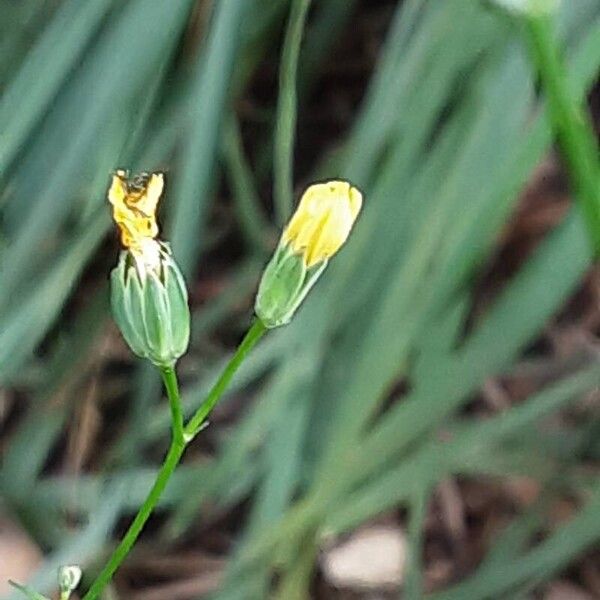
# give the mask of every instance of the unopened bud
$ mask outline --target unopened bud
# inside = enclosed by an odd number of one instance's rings
[[[71,593],[78,587],[82,574],[81,568],[74,565],[63,566],[58,569],[58,579],[60,595],[60,600],[69,600]]]
[[[186,351],[189,343],[190,319],[186,286],[182,275],[172,256],[169,246],[157,239],[159,229],[156,219],[156,211],[164,190],[164,177],[162,173],[141,173],[130,177],[128,171],[118,170],[113,174],[108,193],[108,199],[113,208],[113,217],[119,229],[122,244],[126,250],[121,252],[118,264],[111,274],[111,300],[113,316],[132,351],[139,356],[148,359],[159,367],[171,367]]]
[[[362,204],[362,193],[345,181],[331,181],[310,186],[303,195],[296,211],[283,233],[277,248],[262,277],[255,303],[255,312],[267,328],[272,328],[287,324],[327,265],[329,260],[344,244],[360,211]]]
[[[129,251],[122,251],[118,264],[111,274],[111,301],[113,316],[127,343],[135,354],[150,361],[160,367],[172,366],[186,351],[189,343],[190,327],[190,317],[186,287],[183,277],[166,244],[160,243],[156,265],[149,267],[139,261]]]

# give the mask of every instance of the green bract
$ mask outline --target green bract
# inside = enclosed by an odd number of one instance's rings
[[[150,361],[160,367],[172,366],[186,351],[189,343],[190,319],[186,286],[180,271],[166,244],[161,244],[159,265],[154,268],[147,267],[125,250],[121,253],[117,267],[111,272],[111,301],[113,316],[127,343],[135,354]]]
[[[280,244],[264,271],[259,287],[255,303],[255,312],[267,328],[273,328],[287,324],[323,271],[327,264],[326,260],[307,269],[302,256],[294,253],[289,245]]]

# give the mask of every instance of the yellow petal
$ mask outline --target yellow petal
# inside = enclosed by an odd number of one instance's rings
[[[362,193],[346,181],[331,181],[312,185],[304,193],[297,209],[282,236],[282,243],[291,245],[293,251],[304,256],[306,266],[310,267],[332,257],[345,242],[361,209],[362,203]]]
[[[158,225],[156,219],[156,210],[164,188],[164,178],[163,173],[141,174],[129,179],[125,171],[119,170],[114,173],[108,193],[108,200],[113,206],[113,218],[120,230],[122,244],[133,253],[140,256],[144,253],[144,249],[154,248],[154,244],[148,244],[148,240],[154,240],[158,234]]]

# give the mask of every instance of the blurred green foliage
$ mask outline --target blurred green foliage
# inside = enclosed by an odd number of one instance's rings
[[[412,548],[420,547],[424,504],[437,483],[450,476],[530,474],[545,483],[575,469],[590,434],[567,446],[537,423],[600,383],[600,368],[591,364],[511,409],[485,421],[459,412],[489,377],[506,372],[575,290],[593,260],[582,217],[575,206],[482,312],[473,315],[473,286],[534,167],[550,148],[552,132],[517,21],[489,3],[470,0],[408,0],[398,4],[364,99],[347,137],[315,150],[314,177],[346,177],[366,192],[365,211],[347,248],[336,259],[291,326],[269,335],[244,365],[228,396],[247,395],[245,410],[232,429],[217,436],[218,450],[210,462],[188,458],[161,500],[167,519],[157,536],[165,543],[180,539],[194,526],[249,498],[251,507],[217,599],[265,597],[275,566],[283,570],[280,592],[291,598],[305,590],[322,537],[346,531],[396,505],[409,508]],[[168,408],[152,371],[142,365],[125,378],[97,372],[108,316],[106,280],[116,254],[116,236],[101,250],[110,222],[104,196],[109,172],[117,167],[167,170],[169,184],[161,221],[190,282],[210,249],[219,248],[220,231],[209,218],[221,177],[233,198],[227,209],[245,243],[243,256],[228,268],[227,286],[215,299],[195,307],[193,349],[182,365],[186,407],[195,408],[226,358],[207,339],[218,327],[237,336],[248,324],[254,290],[274,231],[258,195],[272,179],[263,166],[272,160],[275,105],[266,118],[251,161],[245,154],[235,107],[264,56],[280,49],[290,5],[286,0],[128,0],[0,1],[0,382],[19,397],[17,413],[4,440],[0,482],[3,502],[48,553],[31,586],[46,592],[60,564],[83,563],[89,579],[111,541],[117,520],[138,508],[152,480],[155,464],[147,450],[164,447],[169,431]],[[542,542],[531,546],[541,528],[537,505],[516,519],[490,550],[488,558],[465,580],[434,598],[506,598],[545,580],[600,538],[600,486],[593,478],[565,477],[583,509]],[[92,375],[106,383],[106,396],[121,396],[128,407],[111,429],[110,446],[93,471],[73,478],[46,468],[82,399],[81,390]],[[581,101],[600,69],[600,6],[596,0],[564,2],[558,21],[567,56],[570,92]],[[299,114],[338,35],[344,32],[357,2],[325,0],[314,3],[299,61]],[[422,597],[420,557],[412,555],[408,586],[412,598]],[[441,425],[452,434],[445,443],[435,435]],[[401,380],[408,391],[394,391]]]

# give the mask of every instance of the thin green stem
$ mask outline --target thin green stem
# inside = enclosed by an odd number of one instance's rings
[[[172,474],[179,463],[185,447],[184,443],[173,440],[166,456],[165,460],[149,493],[125,535],[111,556],[108,562],[97,577],[82,600],[96,600],[128,554],[133,546],[156,505]]]
[[[559,48],[553,19],[548,15],[529,17],[526,21],[526,31],[531,57],[538,70],[543,91],[546,97],[551,124],[568,171],[569,176],[591,234],[596,250],[600,249],[600,163],[598,159],[598,145],[585,107],[576,100],[571,92],[565,66]]]
[[[293,204],[293,153],[297,111],[297,97],[296,84],[300,49],[305,22],[311,0],[292,0],[291,8],[283,47],[279,73],[279,87],[274,142],[274,201],[277,220],[281,226],[287,221],[291,213]]]
[[[173,439],[181,443],[185,443],[184,436],[184,420],[176,373],[173,367],[164,367],[160,369],[166,391],[168,396],[171,413],[172,431]]]
[[[173,427],[172,441],[162,466],[149,493],[123,538],[110,557],[107,563],[90,587],[82,600],[96,600],[102,592],[130,551],[159,500],[170,478],[180,461],[187,444],[199,430],[205,420],[217,403],[237,370],[249,352],[267,330],[258,318],[250,328],[220,377],[198,410],[190,420],[187,426],[184,426],[181,404],[176,375],[173,368],[160,368],[170,404]]]
[[[189,439],[194,437],[198,432],[202,426],[205,420],[217,403],[234,375],[250,351],[264,334],[266,332],[266,328],[260,319],[257,318],[249,329],[241,343],[219,378],[200,407],[188,422],[184,429],[185,436]]]
[[[309,528],[303,534],[300,540],[298,540],[293,557],[286,565],[284,573],[278,585],[274,596],[275,600],[307,600],[309,596],[311,578],[318,552],[317,535],[316,529]]]
[[[271,232],[271,226],[261,206],[252,171],[244,152],[241,133],[238,121],[235,115],[231,115],[226,124],[223,133],[223,153],[226,168],[233,192],[233,197],[236,207],[236,213],[244,235],[248,242],[253,246],[264,253],[268,243],[268,239]]]
[[[408,534],[409,538],[409,544],[408,549],[409,553],[408,568],[404,585],[404,594],[408,600],[417,600],[423,597],[423,575],[422,570],[423,532],[425,519],[427,515],[427,502],[429,490],[426,485],[419,485],[413,495],[409,510]]]

